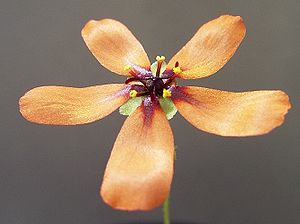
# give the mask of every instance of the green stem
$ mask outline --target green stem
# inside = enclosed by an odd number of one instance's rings
[[[164,224],[170,224],[170,220],[169,207],[169,197],[164,201],[163,206],[163,210]]]

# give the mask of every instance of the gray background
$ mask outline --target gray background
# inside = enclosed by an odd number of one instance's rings
[[[173,220],[200,223],[233,224],[296,224],[300,222],[300,184],[299,171],[300,167],[299,132],[299,80],[300,62],[299,39],[300,1],[211,1],[116,1],[60,0],[42,1],[36,0],[0,1],[0,55],[1,136],[0,153],[0,224],[95,223],[138,223],[161,220],[161,208],[148,212],[124,212],[112,210],[98,196],[98,190],[112,146],[125,118],[116,112],[101,121],[86,125],[69,127],[47,126],[29,123],[21,117],[18,111],[18,98],[31,88],[42,85],[86,86],[104,83],[123,82],[125,78],[114,74],[100,66],[87,49],[80,35],[81,29],[89,19],[114,18],[125,23],[141,42],[152,60],[158,55],[164,54],[168,59],[188,41],[200,25],[223,14],[242,15],[247,28],[247,35],[238,51],[226,66],[215,75],[205,79],[180,82],[180,84],[192,84],[234,91],[269,89],[282,89],[290,95],[293,107],[287,116],[284,125],[265,136],[244,138],[226,138],[212,135],[196,130],[178,114],[171,122],[177,146],[177,157],[171,199],[171,211]]]

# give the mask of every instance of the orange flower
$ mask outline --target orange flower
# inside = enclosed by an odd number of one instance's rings
[[[149,59],[142,46],[129,30],[124,25],[117,21],[109,19],[88,22],[82,31],[83,39],[90,50],[100,63],[112,72],[129,77],[124,84],[111,84],[80,88],[56,86],[46,86],[34,88],[25,94],[20,100],[20,110],[23,116],[29,121],[43,124],[60,125],[74,125],[92,122],[107,116],[130,99],[141,97],[140,102],[126,120],[117,138],[107,165],[101,189],[101,195],[105,202],[114,208],[128,210],[148,210],[159,206],[169,194],[173,173],[174,145],[173,135],[161,103],[165,99],[174,104],[182,116],[197,128],[215,134],[225,136],[249,136],[265,134],[283,123],[285,115],[290,107],[288,96],[283,91],[257,91],[237,93],[192,86],[182,87],[176,84],[176,78],[189,79],[203,78],[212,75],[222,68],[233,55],[237,49],[245,35],[246,30],[241,17],[226,15],[209,22],[202,26],[188,43],[166,64],[163,56],[156,58],[156,62],[150,65]]]

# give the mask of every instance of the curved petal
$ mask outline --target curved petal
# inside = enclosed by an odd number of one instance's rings
[[[29,91],[19,99],[20,111],[23,117],[32,122],[43,124],[60,125],[72,125],[88,123],[98,120],[110,114],[125,102],[128,100],[130,87],[128,85],[120,84],[106,84],[108,85],[103,85],[80,88],[57,86],[44,86],[35,88]]]
[[[237,16],[224,15],[203,25],[186,45],[172,58],[168,64],[168,69],[172,69],[177,61],[181,67],[182,73],[178,74],[178,77],[185,79],[193,79],[206,77],[215,73],[224,66],[233,55],[237,49],[244,37],[246,32],[246,28],[241,17]]]
[[[217,90],[200,87],[177,87],[172,93],[173,100],[177,108],[181,115],[197,128],[215,134],[225,136],[249,136],[266,134],[283,123],[284,119],[284,116],[291,107],[288,96],[283,91],[257,91],[236,93]]]
[[[82,30],[82,36],[87,46],[92,53],[102,65],[111,71],[124,76],[130,76],[129,71],[124,70],[125,66],[132,65],[137,65],[143,67],[150,67],[150,62],[146,53],[140,43],[128,29],[126,26],[119,22],[111,19],[104,19],[98,21],[92,20],[88,22]]]
[[[174,149],[174,141],[171,129],[164,113],[156,101],[155,106],[142,104],[136,111],[127,118],[116,140],[109,160],[106,169],[101,189],[101,195],[104,201],[112,207],[117,209],[128,210],[150,210],[162,204],[169,194],[173,173]]]

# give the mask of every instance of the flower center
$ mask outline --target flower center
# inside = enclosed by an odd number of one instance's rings
[[[151,98],[156,97],[162,97],[164,98],[171,97],[171,91],[169,90],[172,86],[176,86],[176,80],[175,82],[176,75],[182,72],[177,61],[172,70],[166,69],[167,65],[165,61],[165,56],[157,56],[156,61],[150,66],[150,70],[145,69],[135,65],[131,66],[125,66],[124,70],[128,71],[132,76],[132,77],[126,80],[124,84],[130,84],[131,88],[130,97],[145,96],[149,95]]]

